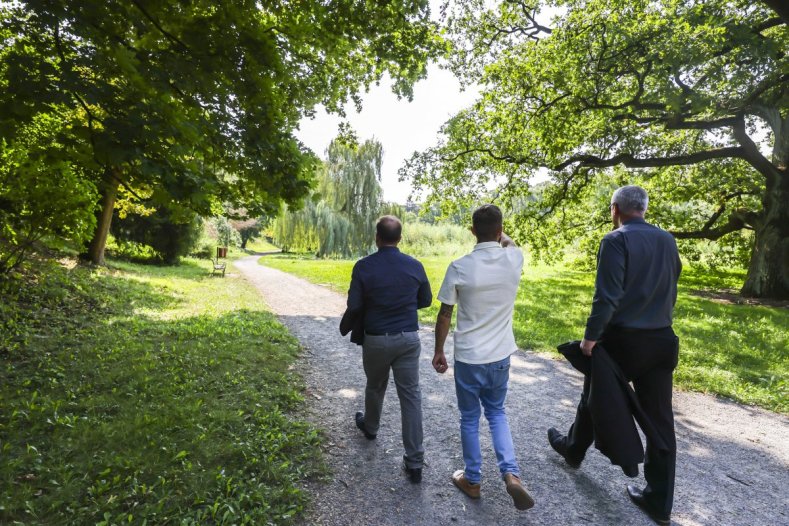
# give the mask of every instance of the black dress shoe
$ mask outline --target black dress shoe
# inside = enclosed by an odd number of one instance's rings
[[[555,428],[550,428],[547,432],[549,443],[554,450],[561,455],[569,466],[576,469],[580,467],[581,461],[574,461],[568,458],[567,453],[567,444],[566,446],[567,437],[563,435]]]
[[[670,526],[671,522],[669,517],[657,512],[651,508],[644,496],[642,490],[632,485],[627,485],[627,491],[628,495],[632,501],[648,515],[653,521],[662,526]]]
[[[375,440],[377,435],[369,433],[366,429],[365,426],[364,413],[358,411],[355,415],[355,422],[357,427],[362,431],[364,435],[368,440]]]
[[[422,479],[422,468],[408,468],[403,462],[403,470],[407,475],[411,483],[421,483]]]

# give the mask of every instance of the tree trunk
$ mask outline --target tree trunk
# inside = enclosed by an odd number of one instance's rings
[[[789,176],[784,170],[774,184],[768,186],[763,199],[763,213],[755,229],[755,241],[746,281],[741,291],[742,296],[781,299],[789,299]]]
[[[113,168],[112,171],[107,171],[102,182],[101,191],[101,210],[97,218],[97,227],[88,249],[88,258],[91,263],[98,265],[105,265],[105,260],[104,255],[107,239],[109,232],[120,179],[120,174],[118,168]]]

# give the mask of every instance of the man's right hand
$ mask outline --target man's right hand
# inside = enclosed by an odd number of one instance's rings
[[[500,243],[503,248],[511,247],[515,247],[517,246],[513,240],[507,235],[503,232],[502,231],[500,238]]]
[[[443,351],[436,351],[432,360],[432,364],[435,370],[440,374],[445,373],[448,369],[447,361],[445,355]]]

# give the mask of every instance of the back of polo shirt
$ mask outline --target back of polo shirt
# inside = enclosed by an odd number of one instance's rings
[[[502,248],[498,242],[477,243],[472,252],[450,264],[438,295],[438,301],[450,305],[457,305],[457,319],[454,337],[454,356],[457,361],[473,364],[491,363],[505,358],[517,350],[512,327],[513,310],[523,265],[523,254],[519,248]]]

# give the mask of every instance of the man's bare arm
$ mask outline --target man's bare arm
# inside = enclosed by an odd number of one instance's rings
[[[448,366],[444,352],[444,345],[449,332],[454,306],[442,303],[437,318],[435,332],[435,350],[432,362],[434,368],[437,372],[442,374],[447,371]]]

